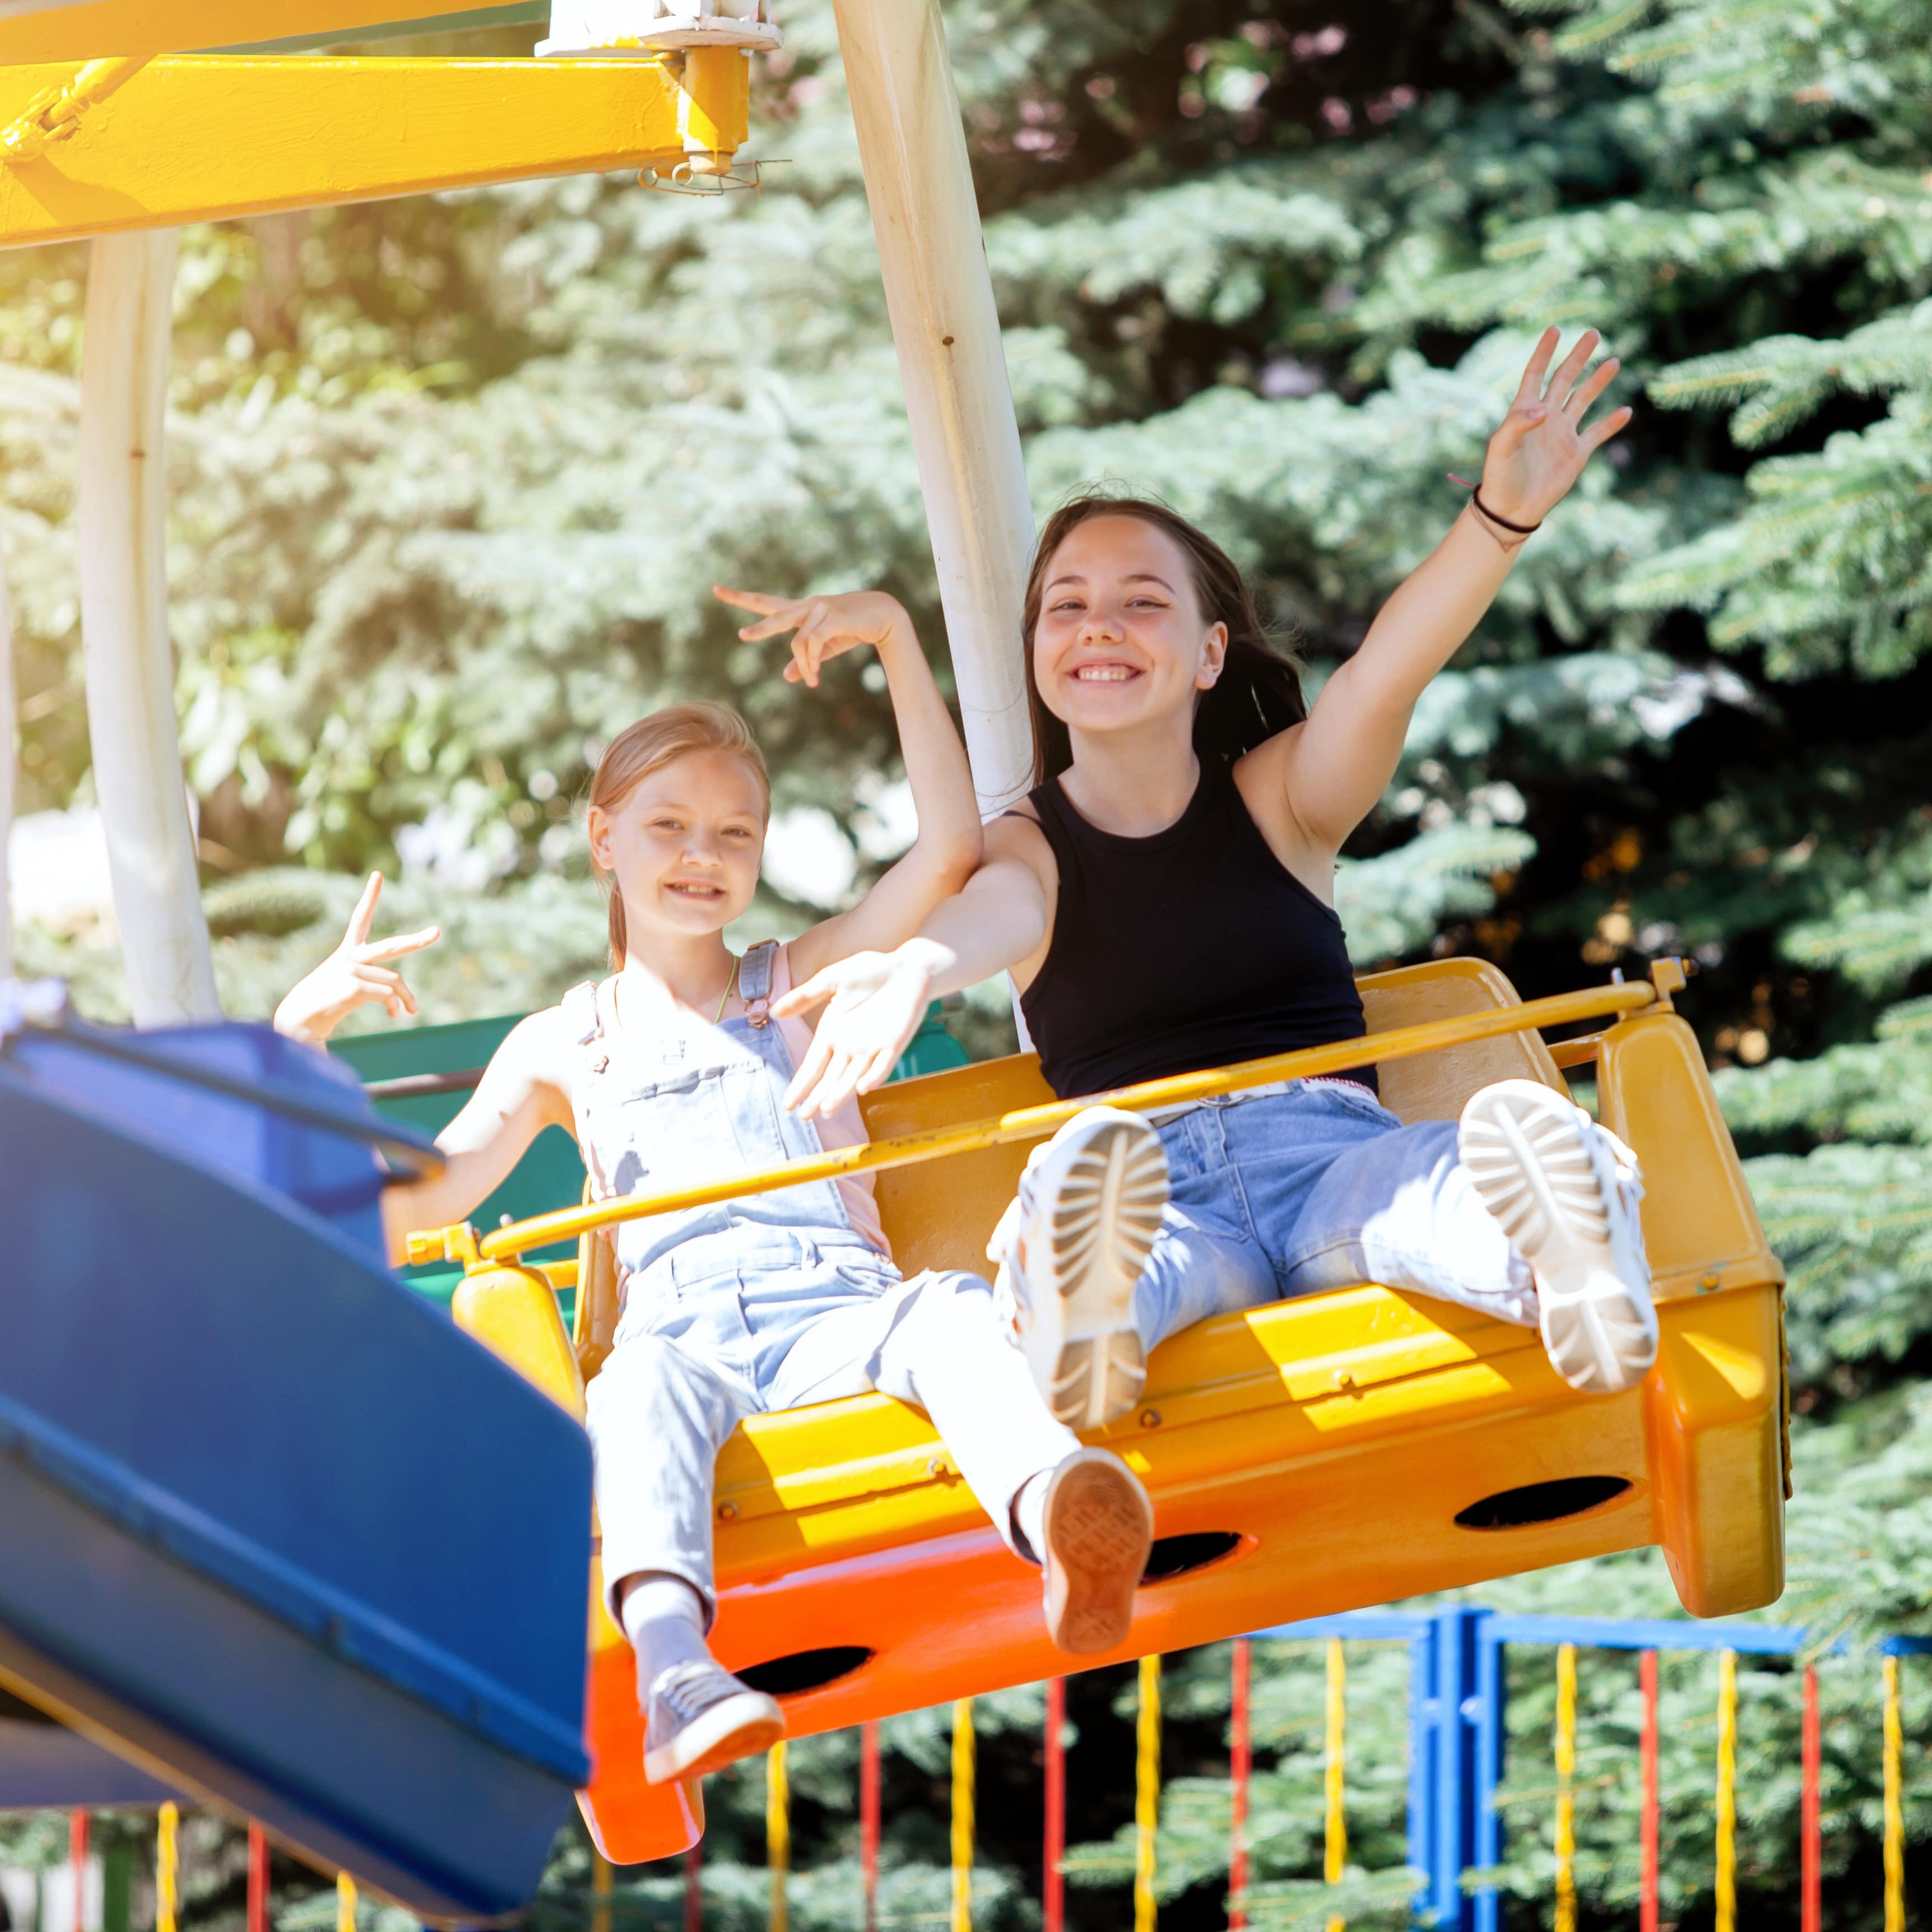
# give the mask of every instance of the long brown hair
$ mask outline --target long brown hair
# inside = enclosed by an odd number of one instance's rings
[[[1276,644],[1238,567],[1220,546],[1174,510],[1157,500],[1092,490],[1066,501],[1048,518],[1040,533],[1026,585],[1023,616],[1026,685],[1034,741],[1034,784],[1037,786],[1069,768],[1073,760],[1068,727],[1046,706],[1038,688],[1033,651],[1048,567],[1061,544],[1082,524],[1100,517],[1130,516],[1168,534],[1188,557],[1194,592],[1204,621],[1225,624],[1228,639],[1222,674],[1213,688],[1198,695],[1192,738],[1198,758],[1230,763],[1307,715],[1298,661]]]
[[[736,711],[709,700],[694,700],[667,706],[627,726],[613,740],[598,760],[588,793],[588,803],[609,812],[618,809],[639,783],[651,773],[692,752],[709,751],[727,752],[741,759],[754,775],[763,796],[765,816],[770,815],[770,787],[766,762],[749,726]],[[614,878],[592,864],[608,897],[609,963],[613,971],[622,970],[627,952],[627,931],[622,896]]]

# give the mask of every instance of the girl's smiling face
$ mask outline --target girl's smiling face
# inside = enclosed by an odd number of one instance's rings
[[[633,935],[650,926],[687,935],[718,932],[750,908],[758,884],[766,826],[766,797],[755,775],[742,759],[727,751],[703,750],[688,753],[647,774],[613,808],[591,806],[587,827],[591,855],[598,866],[614,874]]]
[[[1191,719],[1198,693],[1211,687],[1219,676],[1228,641],[1226,626],[1203,620],[1186,550],[1165,532],[1132,514],[1094,516],[1079,524],[1060,544],[1047,568],[1033,644],[1034,677],[1046,706],[1075,731],[1101,733],[1139,726],[1180,712]]]

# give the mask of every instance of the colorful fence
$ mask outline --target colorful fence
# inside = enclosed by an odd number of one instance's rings
[[[1641,1701],[1639,1835],[1642,1932],[1657,1932],[1659,1923],[1659,1655],[1664,1652],[1714,1652],[1719,1658],[1714,1814],[1715,1932],[1736,1932],[1737,1657],[1803,1658],[1814,1641],[1804,1628],[1766,1624],[1513,1615],[1469,1605],[1431,1612],[1362,1612],[1277,1626],[1234,1642],[1232,1656],[1228,1927],[1246,1926],[1252,1642],[1256,1640],[1322,1642],[1324,1647],[1324,1877],[1334,1885],[1346,1875],[1348,1843],[1344,1778],[1347,1752],[1345,1640],[1401,1642],[1409,1649],[1408,1864],[1422,1876],[1416,1911],[1444,1932],[1498,1932],[1501,1904],[1494,1889],[1466,1888],[1466,1875],[1499,1865],[1505,1850],[1498,1794],[1504,1770],[1508,1646],[1532,1646],[1556,1651],[1556,1923],[1558,1932],[1575,1932],[1574,1840],[1577,1653],[1583,1648],[1637,1652]],[[1905,1929],[1904,1761],[1900,1661],[1932,1652],[1932,1637],[1894,1637],[1882,1642],[1879,1735],[1882,1774],[1885,1932]],[[1161,1782],[1161,1659],[1148,1656],[1138,1665],[1133,1916],[1135,1932],[1156,1932],[1156,1854]],[[1800,1856],[1801,1932],[1820,1932],[1822,1921],[1821,1721],[1817,1665],[1808,1660],[1802,1674]],[[1064,1932],[1065,1680],[1046,1686],[1042,1932]],[[950,1932],[971,1932],[976,1753],[972,1700],[952,1707]],[[862,1730],[859,1796],[865,1932],[876,1932],[881,1786],[878,1725]],[[783,1744],[767,1759],[766,1815],[771,1928],[782,1932],[788,1922],[790,1811]],[[155,1932],[176,1932],[178,1895],[177,1808],[161,1806],[157,1838]],[[268,1932],[268,1845],[259,1827],[250,1826],[247,1932]],[[701,1932],[704,1918],[700,1852],[686,1860],[685,1932]],[[592,1873],[592,1932],[610,1932],[611,1869],[599,1858]],[[356,1888],[346,1873],[338,1880],[337,1932],[355,1932]],[[88,1814],[70,1817],[70,1846],[77,1876],[88,1854]]]

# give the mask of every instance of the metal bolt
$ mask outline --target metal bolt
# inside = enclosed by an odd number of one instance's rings
[[[1708,1292],[1715,1290],[1720,1285],[1720,1276],[1715,1271],[1706,1273],[1700,1277],[1699,1285],[1700,1292]]]
[[[1138,1418],[1140,1424],[1143,1428],[1153,1429],[1160,1426],[1162,1418],[1160,1412],[1157,1408],[1150,1408],[1142,1412]]]
[[[729,1521],[735,1519],[738,1514],[738,1505],[729,1501],[718,1504],[717,1514],[721,1520]]]

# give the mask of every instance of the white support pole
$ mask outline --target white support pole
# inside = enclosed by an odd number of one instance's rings
[[[1019,628],[1025,574],[1034,531],[999,326],[938,0],[834,0],[839,38],[923,495],[968,745],[981,809],[988,815],[1016,800],[1029,786],[1032,756]]]
[[[92,242],[86,317],[79,440],[79,526],[82,616],[92,757],[133,1015],[137,1026],[153,1026],[220,1017],[182,771],[166,615],[164,435],[178,230],[113,235]]]

